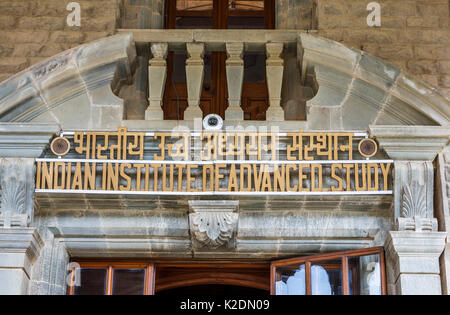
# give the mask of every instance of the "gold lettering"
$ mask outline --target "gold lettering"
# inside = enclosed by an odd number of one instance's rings
[[[270,170],[268,165],[264,165],[264,170],[262,182],[261,191],[267,191],[271,192],[272,190],[272,186],[271,179]]]
[[[230,171],[228,187],[228,191],[232,191],[234,188],[234,191],[239,191],[238,186],[236,172],[236,168],[235,164],[232,164],[231,167]]]
[[[79,162],[77,162],[75,168],[74,176],[71,189],[74,190],[82,190],[82,184],[83,186],[82,180],[81,163]]]
[[[187,191],[199,192],[198,191],[200,190],[191,188],[191,183],[196,181],[194,177],[191,177],[191,170],[194,169],[198,168],[198,165],[188,165],[187,168]]]
[[[93,163],[91,168],[89,165],[91,163],[85,163],[84,172],[84,190],[96,190],[96,163]]]
[[[48,168],[47,162],[43,162],[42,173],[42,189],[46,189],[46,185],[48,188],[49,189],[53,189],[53,171],[54,169],[53,164],[55,163],[51,162],[50,163],[49,167]]]
[[[343,164],[343,165],[346,170],[346,189],[347,191],[351,191],[351,170],[353,167],[353,165],[351,164]]]
[[[112,190],[117,191],[118,189],[119,168],[119,164],[117,163],[108,163],[107,178],[107,190]],[[114,164],[114,168],[113,170],[113,165],[111,164]]]
[[[240,169],[240,191],[242,191],[247,192],[252,190],[251,173],[251,168],[250,164],[241,164]],[[245,185],[245,180],[247,177],[247,185]]]
[[[323,191],[322,174],[322,165],[320,164],[312,164],[311,167],[311,191],[317,192],[322,191]],[[318,181],[318,185],[316,188],[316,170],[317,168]]]
[[[154,170],[154,191],[158,191],[158,177],[159,167],[160,169],[162,165],[160,164],[151,164],[151,166]]]
[[[357,191],[366,191],[367,187],[366,174],[366,168],[365,164],[362,164],[361,167],[361,173],[362,187],[359,186],[359,167],[357,163],[354,164],[355,170],[354,172],[355,176],[355,187]]]
[[[336,169],[342,170],[342,164],[332,164],[332,166],[331,177],[338,182],[338,186],[337,187],[335,186],[331,187],[331,190],[334,191],[343,191],[343,179],[336,174]]]
[[[294,192],[298,190],[298,185],[293,185],[295,186],[291,187],[290,182],[290,173],[291,169],[295,171],[296,169],[297,171],[297,166],[293,164],[287,164],[286,167],[286,187],[287,191]]]
[[[299,170],[299,191],[310,191],[311,189],[312,188],[304,187],[303,185],[303,181],[307,179],[307,175],[303,173],[303,169],[306,168],[310,168],[310,174],[311,172],[311,165],[309,164],[299,164],[298,168]]]
[[[169,187],[167,187],[167,165],[163,165],[162,181],[163,191],[173,191],[173,181],[174,169],[174,165],[172,164],[170,164],[169,179]]]
[[[137,191],[141,191],[141,171],[143,167],[144,169],[145,165],[143,164],[133,164],[133,167],[136,168],[136,189]]]
[[[367,167],[367,180],[368,190],[370,191],[374,191],[378,190],[379,186],[378,169],[378,165],[376,164],[368,164]],[[372,168],[374,171],[374,184],[372,187]]]
[[[54,162],[54,178],[53,183],[54,189],[64,189],[65,187],[65,173],[66,175],[65,167],[65,163],[60,162],[56,162],[55,164]],[[58,183],[59,181],[59,177],[61,177],[61,182],[60,186]],[[61,170],[58,169],[60,168]]]
[[[131,164],[127,163],[125,163],[120,165],[120,175],[127,183],[127,185],[126,186],[122,185],[120,185],[119,189],[122,191],[130,191],[131,189],[131,180],[130,176],[127,175],[125,171],[125,168],[131,168]]]
[[[220,188],[220,179],[221,179],[225,176],[222,174],[220,174],[220,168],[225,168],[226,166],[226,164],[216,164],[215,167],[215,191],[224,191],[224,190]]]
[[[285,165],[280,165],[281,171],[280,170],[278,165],[274,165],[274,171],[273,175],[274,179],[274,191],[277,192],[279,186],[280,191],[283,192],[284,192],[286,188],[285,183],[286,185],[286,179],[285,175],[286,175],[285,169]]]
[[[383,178],[383,190],[389,190],[388,185],[388,178],[389,172],[391,165],[391,163],[386,163],[388,164],[380,164],[381,170],[382,170]]]
[[[213,165],[204,165],[203,168],[202,181],[203,179],[203,191],[213,191],[214,189],[214,169]],[[207,175],[209,169],[209,189],[207,186]]]

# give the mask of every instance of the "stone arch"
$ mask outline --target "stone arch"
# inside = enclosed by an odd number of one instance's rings
[[[336,42],[299,31],[297,56],[301,71],[302,84],[312,86],[316,95],[307,102],[307,128],[313,130],[366,130],[371,125],[415,125],[448,127],[449,121],[450,102],[446,99],[434,88],[402,71],[398,68],[378,58]],[[136,55],[135,43],[131,34],[123,33],[83,45],[64,52],[21,72],[0,84],[0,122],[33,123],[55,123],[66,129],[81,129],[118,128],[124,119],[124,102],[114,94],[122,85],[131,83]]]

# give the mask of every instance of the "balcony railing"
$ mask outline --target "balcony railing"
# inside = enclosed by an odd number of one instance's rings
[[[266,113],[266,121],[284,121],[284,112],[281,106],[281,97],[284,67],[284,61],[282,57],[283,50],[290,45],[296,46],[299,32],[286,30],[195,30],[120,30],[120,32],[132,32],[136,42],[149,44],[152,56],[149,62],[149,106],[146,111],[145,120],[163,120],[164,114],[162,108],[164,91],[167,75],[167,57],[169,51],[182,51],[187,54],[186,65],[186,77],[188,100],[188,107],[184,114],[184,120],[191,120],[202,117],[202,112],[200,108],[200,100],[204,76],[204,53],[212,51],[223,51],[227,52],[226,71],[228,90],[228,107],[225,113],[225,120],[232,121],[243,121],[244,115],[241,105],[241,101],[244,72],[244,64],[243,57],[245,53],[266,52],[266,77],[269,100],[269,107]]]

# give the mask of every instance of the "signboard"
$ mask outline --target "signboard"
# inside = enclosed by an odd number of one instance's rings
[[[197,134],[185,133],[155,133],[129,132],[123,127],[116,132],[74,132],[72,143],[67,138],[56,138],[52,144],[52,150],[59,158],[37,159],[36,192],[176,195],[314,195],[337,194],[391,194],[390,186],[391,160],[370,160],[377,152],[376,142],[371,139],[361,139],[355,151],[354,133],[316,133],[307,132],[285,133],[205,132]],[[73,144],[72,158],[62,158]],[[355,153],[360,159],[354,159]]]

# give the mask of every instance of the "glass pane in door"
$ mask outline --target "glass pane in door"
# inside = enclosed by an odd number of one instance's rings
[[[145,286],[145,269],[114,269],[113,276],[113,288],[112,295],[143,295]]]
[[[277,268],[277,280],[275,284],[275,289],[276,295],[306,295],[306,278],[305,265],[303,264],[298,267],[289,267]]]
[[[106,295],[106,288],[107,268],[81,268],[76,271],[76,278],[74,291],[74,295]]]
[[[342,264],[340,259],[338,260],[333,260],[321,262],[316,262],[312,264],[311,269],[311,295],[343,295],[342,268]]]
[[[368,255],[349,258],[348,269],[349,267],[349,287],[351,295],[382,295],[382,281],[380,259],[380,254],[375,254],[373,255]]]

